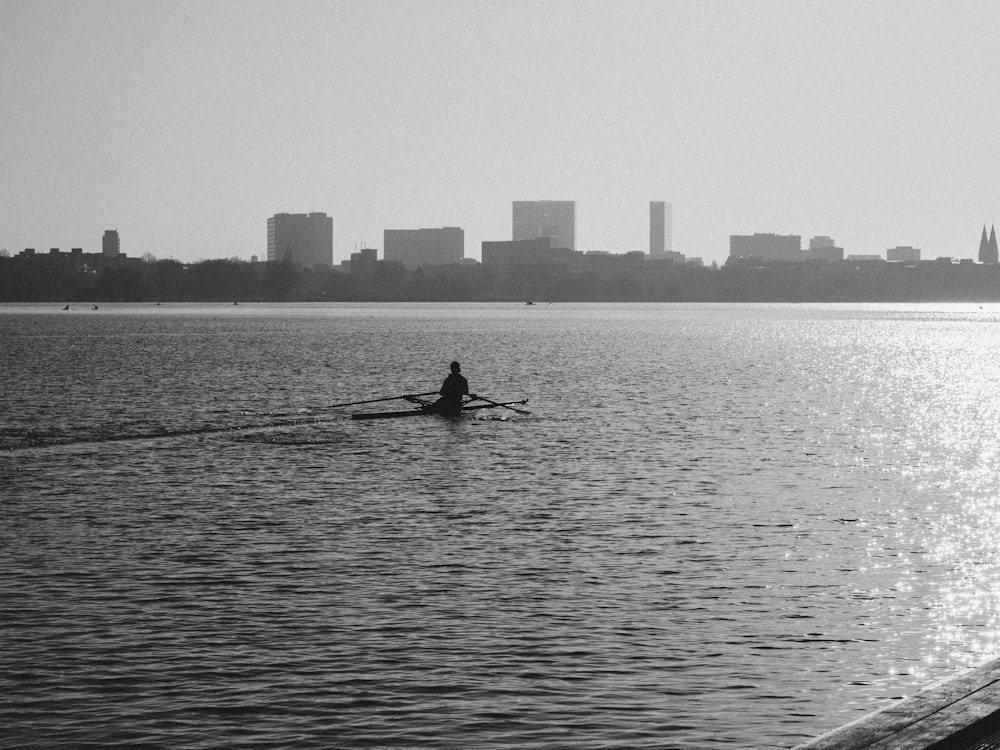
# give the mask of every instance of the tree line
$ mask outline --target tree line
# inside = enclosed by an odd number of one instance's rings
[[[237,260],[209,260],[187,264],[175,260],[109,261],[96,266],[74,264],[61,256],[0,257],[0,302],[216,302],[247,301],[284,302],[312,301],[391,302],[551,301],[556,302],[761,302],[1000,301],[1000,266],[970,263],[926,262],[913,265],[872,261],[812,262],[796,263],[754,260],[731,260],[721,267],[708,267],[624,256],[600,256],[585,264],[550,263],[509,268],[467,264],[408,270],[400,263],[379,261],[363,273],[346,273],[334,268],[305,269],[288,262],[249,263]]]

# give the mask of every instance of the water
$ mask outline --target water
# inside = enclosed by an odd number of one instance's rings
[[[786,748],[998,654],[1000,602],[1000,306],[343,305],[119,306],[63,311],[53,306],[0,306],[0,664],[4,744],[20,747],[74,746],[380,748]],[[530,417],[493,409],[460,421],[435,418],[357,422],[329,403],[436,389],[452,359],[459,359],[474,391],[495,399],[529,398]]]

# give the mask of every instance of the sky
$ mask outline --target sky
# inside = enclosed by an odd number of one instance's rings
[[[266,257],[266,220],[274,213],[324,211],[333,218],[335,263],[362,246],[382,248],[382,230],[460,225],[465,231],[466,257],[480,258],[481,241],[510,239],[512,200],[576,200],[578,251],[648,251],[649,201],[673,203],[673,250],[721,264],[728,255],[729,235],[762,232],[832,237],[849,254],[881,254],[898,244],[919,247],[925,257],[976,257],[983,225],[1000,222],[1000,4],[995,0],[923,1],[521,0],[236,0],[0,0],[0,246],[14,255],[26,247],[99,250],[104,229],[118,229],[124,254],[183,260]]]

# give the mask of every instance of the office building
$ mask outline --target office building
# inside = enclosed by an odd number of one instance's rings
[[[672,204],[664,201],[652,201],[650,205],[650,215],[649,252],[650,256],[661,258],[672,254]]]
[[[730,258],[754,258],[770,260],[795,261],[802,261],[806,259],[801,247],[801,236],[797,235],[781,236],[773,234],[755,234],[748,236],[738,236],[734,235],[730,237]]]
[[[844,249],[833,245],[824,245],[805,251],[804,255],[807,260],[821,260],[829,262],[836,262],[844,260]]]
[[[322,212],[315,212],[307,214],[296,214],[280,213],[269,218],[267,225],[268,234],[267,261],[279,261],[289,260],[297,265],[309,268],[319,265],[328,266],[332,265],[332,219]]]
[[[515,201],[512,205],[512,240],[532,240],[542,237],[549,237],[553,248],[562,248],[575,249],[575,201]]]
[[[351,253],[349,268],[351,274],[358,275],[368,275],[374,272],[377,261],[377,248],[363,248],[359,251]]]
[[[589,259],[601,257],[612,257],[619,258],[625,256],[612,256],[606,253],[585,253],[567,248],[551,247],[551,237],[541,237],[531,240],[487,241],[482,242],[482,265],[502,269],[521,269],[557,265],[565,269],[571,267],[579,268]],[[644,253],[635,253],[641,258],[645,258]]]
[[[102,242],[102,253],[105,258],[117,258],[120,253],[120,238],[117,230],[106,230],[103,235]]]
[[[891,262],[916,263],[920,263],[921,250],[908,246],[896,246],[898,247],[888,249],[886,257],[887,261]]]
[[[383,255],[386,261],[400,262],[410,271],[422,266],[436,266],[460,263],[464,257],[464,230],[458,227],[384,230]]]
[[[836,246],[835,240],[831,237],[825,236],[815,236],[809,240],[809,249],[802,254],[806,260],[820,260],[829,262],[844,261],[844,249]]]
[[[545,262],[550,258],[551,238],[546,236],[533,239],[505,241],[483,241],[481,245],[481,258],[484,266],[515,266],[534,265]]]

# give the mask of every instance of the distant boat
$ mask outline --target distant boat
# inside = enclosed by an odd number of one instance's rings
[[[65,311],[67,311],[71,309],[69,305],[67,305],[62,309]]]
[[[526,305],[534,305],[535,303],[531,300],[527,300]]]

